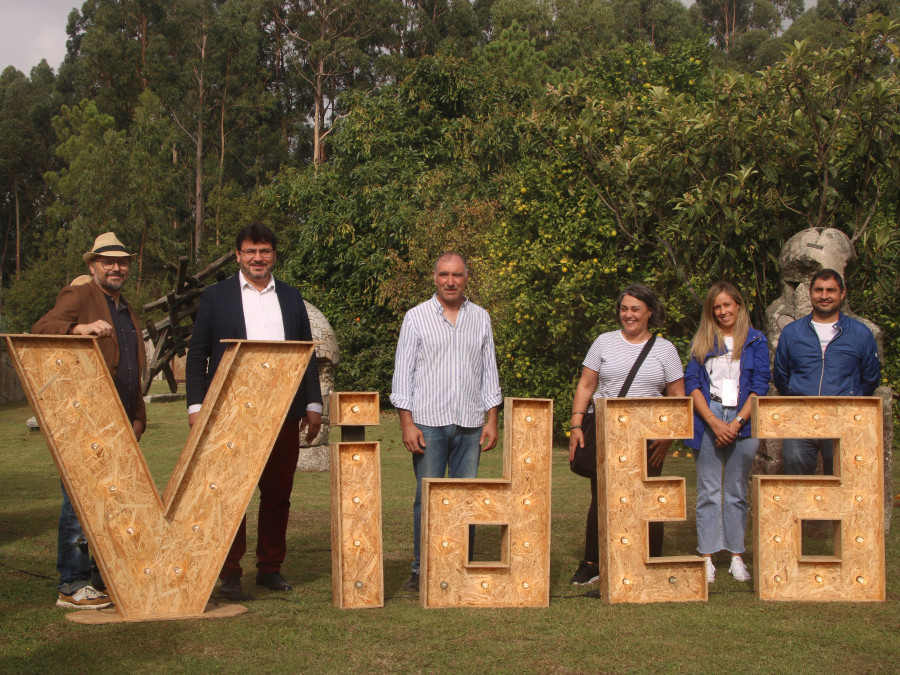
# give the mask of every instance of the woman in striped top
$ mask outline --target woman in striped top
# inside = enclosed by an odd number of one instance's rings
[[[592,398],[617,397],[634,364],[651,336],[650,328],[662,327],[666,318],[665,310],[652,289],[639,284],[631,284],[619,294],[616,305],[617,321],[622,329],[602,334],[592,344],[584,361],[582,373],[575,393],[570,430],[570,462],[574,459],[576,447],[585,447],[585,429],[594,425]],[[677,349],[667,340],[657,337],[625,395],[631,397],[684,396],[684,375]],[[591,479],[591,502],[587,517],[585,550],[584,557],[571,581],[576,586],[598,581],[599,535],[597,500],[597,478],[595,472]],[[648,443],[647,458],[648,476],[659,476],[672,440],[655,440]],[[662,549],[662,523],[650,523],[650,556],[660,556]]]

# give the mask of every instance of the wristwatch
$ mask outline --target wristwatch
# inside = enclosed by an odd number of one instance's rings
[[[738,421],[740,426],[742,427],[746,424],[747,420],[740,416],[736,416],[736,421]]]

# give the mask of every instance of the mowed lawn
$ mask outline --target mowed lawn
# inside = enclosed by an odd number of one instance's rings
[[[328,473],[296,475],[284,573],[295,589],[282,594],[253,586],[253,555],[245,556],[245,589],[254,594],[249,613],[230,619],[85,626],[67,622],[64,610],[56,608],[56,526],[60,503],[59,478],[41,434],[24,426],[30,412],[26,403],[0,405],[0,673],[187,672],[378,672],[529,673],[732,672],[895,673],[900,667],[900,582],[900,522],[887,537],[887,603],[771,603],[756,601],[750,584],[737,583],[727,574],[728,558],[717,558],[718,580],[710,587],[709,602],[611,606],[568,582],[581,557],[589,482],[569,472],[565,447],[554,447],[550,607],[539,609],[422,609],[416,596],[401,589],[409,573],[412,542],[411,507],[415,486],[409,456],[401,444],[396,413],[383,412],[381,425],[367,430],[367,439],[381,441],[385,603],[382,609],[338,610],[331,605],[330,490]],[[141,444],[159,489],[164,488],[188,431],[183,402],[149,405],[149,428]],[[695,499],[694,462],[682,455],[668,458],[665,474],[685,476],[688,489],[688,521],[666,525],[665,555],[693,554],[696,542],[692,510]],[[481,477],[500,477],[500,449],[484,454]],[[489,557],[497,542],[481,535],[476,546]],[[251,552],[255,543],[255,500],[250,509]],[[753,565],[753,545],[748,533],[748,565]],[[811,548],[829,548],[828,540],[810,542]],[[895,483],[900,485],[900,469],[895,462]]]

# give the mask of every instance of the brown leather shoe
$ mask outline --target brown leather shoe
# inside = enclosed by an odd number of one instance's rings
[[[223,579],[219,589],[220,596],[232,601],[245,601],[253,598],[246,594],[242,591],[240,575],[234,574]]]
[[[265,573],[259,572],[256,577],[256,584],[272,590],[281,591],[287,591],[292,590],[292,586],[284,579],[280,572],[276,571],[277,572]]]

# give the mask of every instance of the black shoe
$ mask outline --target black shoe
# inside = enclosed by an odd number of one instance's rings
[[[292,590],[292,586],[285,580],[281,573],[276,571],[277,572],[265,573],[259,572],[256,577],[256,584],[272,590],[281,591],[287,591]]]
[[[419,591],[420,578],[420,572],[412,572],[410,577],[404,584],[402,589],[406,591],[417,592]]]
[[[582,560],[576,572],[571,579],[571,585],[586,585],[594,583],[599,580],[599,568],[597,564],[592,563]]]
[[[253,598],[243,592],[241,586],[241,580],[240,576],[235,574],[223,579],[219,589],[220,596],[232,601],[245,601]]]

